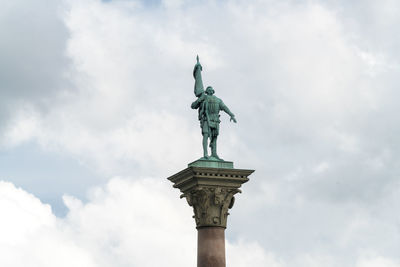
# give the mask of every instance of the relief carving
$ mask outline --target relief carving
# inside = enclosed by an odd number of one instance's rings
[[[198,187],[191,191],[182,195],[181,197],[185,197],[189,205],[193,207],[194,212],[194,216],[196,223],[197,228],[207,226],[217,226],[226,228],[228,212],[228,209],[232,208],[234,201],[234,194],[235,194],[241,191],[235,188],[230,188],[214,186],[208,186],[206,187]]]

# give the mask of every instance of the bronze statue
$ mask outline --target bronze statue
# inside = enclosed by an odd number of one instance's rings
[[[200,126],[202,130],[203,140],[202,142],[203,146],[203,159],[216,160],[221,160],[217,154],[217,138],[219,134],[219,128],[220,118],[219,111],[221,110],[227,113],[230,117],[230,121],[236,122],[235,116],[223,102],[223,101],[214,95],[215,91],[211,86],[208,86],[204,92],[204,89],[201,75],[202,67],[199,61],[199,57],[197,55],[197,62],[195,66],[194,65],[193,75],[195,79],[194,93],[198,99],[192,103],[191,108],[194,109],[198,109],[198,118],[200,122]],[[210,141],[209,145],[211,149],[211,156],[208,156],[207,146],[208,144],[208,137]]]

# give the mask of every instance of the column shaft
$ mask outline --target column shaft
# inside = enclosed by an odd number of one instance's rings
[[[198,229],[198,244],[197,267],[226,267],[225,254],[225,229],[222,227],[202,227]]]

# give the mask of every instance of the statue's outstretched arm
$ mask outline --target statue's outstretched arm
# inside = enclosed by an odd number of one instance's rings
[[[237,121],[236,122],[235,116],[223,102],[221,99],[220,104],[220,109],[227,113],[230,117],[230,121],[232,121],[236,123]]]

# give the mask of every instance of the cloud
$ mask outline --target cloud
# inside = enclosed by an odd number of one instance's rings
[[[52,214],[50,205],[41,203],[39,199],[7,182],[0,182],[0,211],[7,215],[2,218],[0,225],[2,238],[0,242],[0,247],[3,252],[0,258],[0,262],[2,266],[69,266],[94,266],[92,261],[89,255],[83,251],[60,231],[57,226],[58,225],[57,218]]]
[[[27,266],[102,266],[182,266],[195,265],[196,253],[196,232],[191,209],[185,202],[177,197],[177,191],[171,189],[169,184],[151,179],[142,179],[135,181],[125,178],[113,178],[104,186],[91,188],[87,204],[72,196],[64,196],[64,201],[69,210],[66,218],[58,218],[53,214],[49,205],[43,203],[34,196],[8,182],[0,182],[0,212],[7,215],[0,222],[1,235],[0,248],[5,252],[0,255],[0,264],[9,267]],[[264,248],[256,241],[241,238],[235,241],[228,238],[226,245],[227,263],[233,267],[256,266],[271,266],[275,267],[296,266],[355,266],[360,267],[379,266],[386,267],[399,266],[397,261],[389,257],[378,256],[368,248],[383,240],[370,239],[370,243],[356,242],[361,245],[359,253],[349,252],[353,257],[354,265],[334,255],[334,247],[329,251],[312,252],[308,243],[303,241],[309,252],[279,258],[275,253]],[[353,242],[370,231],[374,220],[363,218],[362,214],[357,222],[353,221],[348,230],[338,234],[336,242],[342,242],[341,246],[346,248],[346,242]],[[242,234],[246,235],[248,228],[242,228]],[[232,213],[236,212],[235,207]]]
[[[400,263],[398,262],[393,261],[389,259],[387,259],[380,257],[371,257],[369,258],[365,258],[361,259],[358,261],[356,266],[359,267],[373,267],[377,266],[384,267],[396,267],[400,266]]]
[[[94,188],[91,193],[89,202],[84,204],[80,200],[70,196],[65,196],[64,200],[69,210],[67,216],[61,219],[54,216],[49,205],[41,203],[39,199],[7,182],[0,182],[0,192],[1,200],[0,211],[7,215],[0,221],[1,237],[0,246],[3,252],[0,256],[0,265],[14,267],[23,266],[86,266],[182,266],[195,265],[196,257],[196,231],[194,222],[191,217],[192,209],[179,199],[169,187],[162,183],[147,179],[134,182],[128,179],[112,178],[105,187]],[[246,266],[250,264],[278,266],[272,255],[266,254],[258,244],[243,242],[236,244],[227,242],[228,252],[233,260],[229,266]],[[239,253],[246,252],[247,257],[238,257]]]
[[[69,89],[69,82],[64,75],[69,65],[69,61],[65,54],[65,47],[68,36],[67,30],[58,13],[60,6],[60,1],[43,1],[39,3],[20,1],[1,1],[2,9],[0,13],[1,22],[0,31],[2,42],[0,42],[0,54],[2,59],[0,65],[1,94],[0,103],[0,116],[1,128],[13,114],[13,110],[29,105],[33,105],[44,113],[49,103],[54,101],[61,91]]]
[[[181,1],[165,1],[160,4],[148,5],[141,1],[67,1],[61,8],[61,20],[51,12],[66,33],[54,37],[57,45],[49,47],[50,64],[41,68],[31,68],[32,72],[15,71],[21,74],[21,83],[33,84],[36,91],[26,91],[26,85],[15,84],[16,91],[7,91],[7,121],[2,125],[0,143],[9,150],[30,142],[36,143],[49,154],[65,154],[102,176],[167,177],[201,155],[200,136],[196,113],[188,107],[194,99],[191,73],[195,55],[199,54],[204,68],[203,77],[206,85],[213,85],[217,93],[237,116],[238,125],[229,124],[226,116],[222,114],[221,135],[219,139],[219,151],[224,159],[233,160],[237,168],[255,168],[256,172],[244,187],[230,219],[229,239],[239,248],[242,228],[246,226],[246,251],[254,251],[254,265],[270,261],[272,265],[305,266],[366,266],[373,264],[397,264],[399,243],[393,236],[398,235],[398,211],[399,136],[398,73],[399,69],[398,38],[394,33],[398,22],[398,2],[377,3],[369,1],[362,5],[347,2],[315,1],[299,4],[292,1],[204,1],[196,3]],[[87,230],[88,247],[103,244],[113,247],[115,236],[109,240],[98,240],[105,229],[79,223],[77,212],[93,214],[89,217],[107,219],[97,214],[104,206],[97,202],[113,193],[104,190],[103,197],[96,198],[96,194],[85,204],[71,198],[65,198],[70,211],[67,218],[60,220],[68,232],[69,223],[79,225],[82,236]],[[44,58],[28,53],[28,64]],[[97,256],[107,265],[115,255],[109,256]],[[124,246],[115,248],[115,253],[128,254]],[[47,77],[53,77],[50,85],[38,83]],[[90,260],[97,249],[81,256]],[[74,235],[73,242],[86,243]],[[63,52],[68,57],[68,63],[64,63]],[[17,62],[16,57],[9,57],[13,64]]]
[[[227,250],[226,255],[227,266],[235,266],[239,267],[252,266],[263,266],[280,267],[287,266],[283,260],[278,260],[274,254],[270,252],[266,252],[258,243],[254,242],[248,242],[241,240],[237,242],[233,243],[227,242],[226,249]]]

